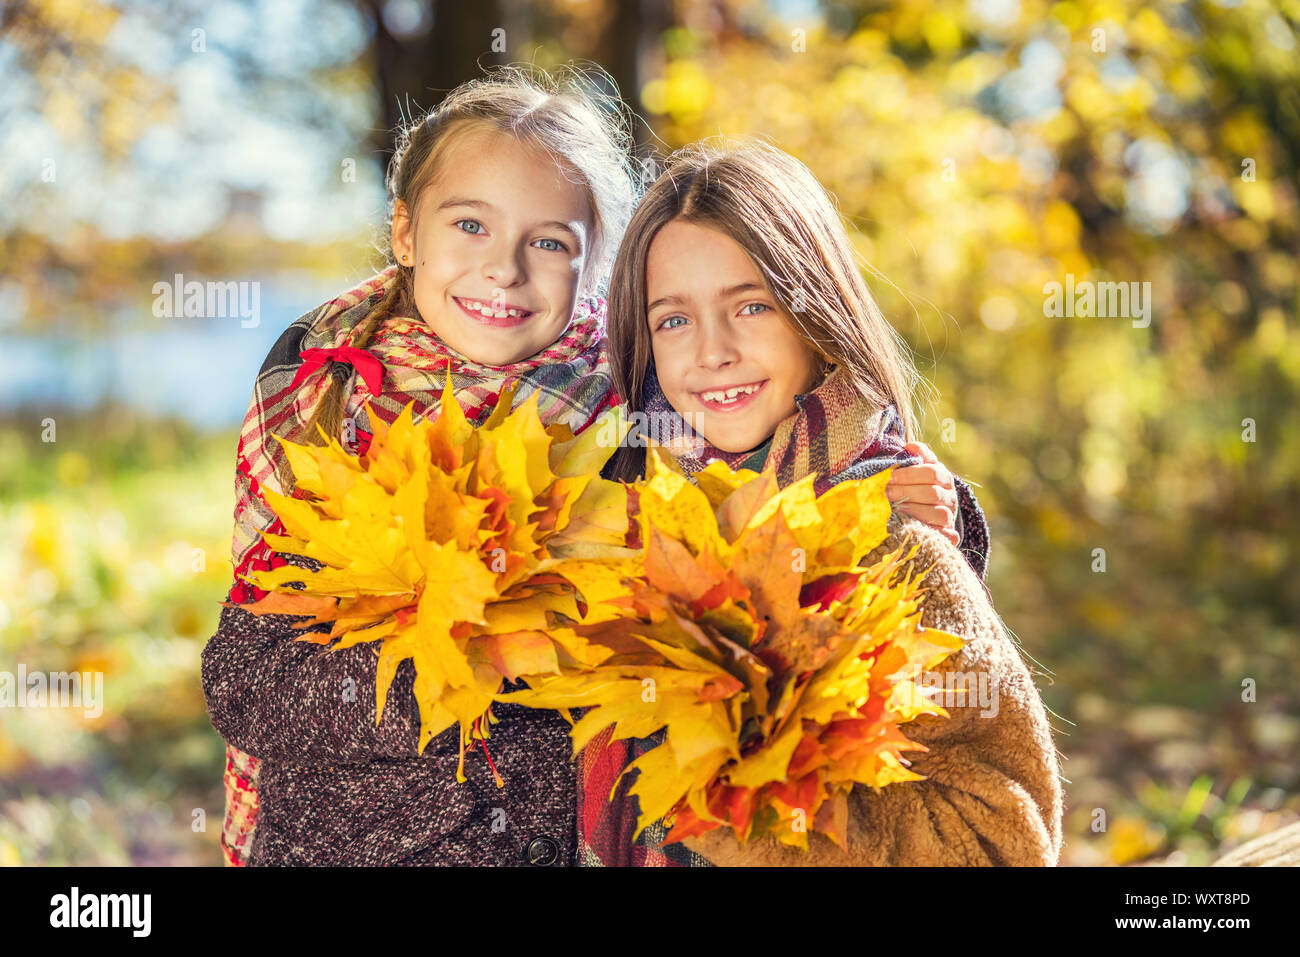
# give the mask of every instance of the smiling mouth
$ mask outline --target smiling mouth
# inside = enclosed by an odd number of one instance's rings
[[[710,411],[722,412],[740,409],[752,402],[755,396],[763,390],[769,380],[760,381],[718,390],[709,390],[691,393]]]
[[[518,325],[527,321],[534,315],[534,311],[510,305],[498,307],[487,301],[453,296],[454,300],[467,315],[479,323],[497,327]]]

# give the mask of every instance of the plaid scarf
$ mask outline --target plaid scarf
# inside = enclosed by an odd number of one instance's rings
[[[669,830],[661,820],[652,823],[634,840],[639,809],[638,799],[629,793],[639,771],[619,777],[627,765],[664,741],[665,728],[646,738],[612,741],[613,725],[600,731],[577,756],[578,817],[577,828],[578,845],[575,860],[577,866],[667,867],[676,866],[713,866],[709,860],[678,842],[663,846]],[[585,709],[574,709],[572,716],[576,722]]]
[[[543,352],[506,366],[491,366],[470,361],[445,345],[420,319],[392,315],[384,319],[362,351],[348,347],[350,333],[384,297],[397,277],[397,266],[388,268],[295,321],[277,341],[259,373],[238,442],[232,557],[236,579],[227,600],[241,604],[261,598],[266,592],[238,579],[243,573],[283,566],[287,561],[264,544],[260,532],[286,533],[262,494],[267,487],[283,495],[292,485],[292,473],[279,443],[272,437],[300,429],[310,418],[335,375],[344,381],[349,397],[344,418],[355,426],[339,438],[349,450],[364,454],[373,435],[363,402],[391,425],[406,404],[415,401],[415,415],[436,416],[447,375],[451,375],[454,394],[469,420],[479,425],[491,411],[505,385],[518,383],[513,403],[518,406],[537,392],[540,418],[546,425],[560,421],[579,433],[619,400],[613,391],[604,344],[604,302],[598,299],[580,300],[565,335]],[[228,865],[246,864],[257,817],[259,759],[227,744],[226,786],[227,804],[222,840]]]

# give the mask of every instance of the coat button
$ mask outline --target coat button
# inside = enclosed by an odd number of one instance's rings
[[[559,856],[559,845],[554,839],[548,836],[540,836],[532,839],[526,847],[526,859],[528,864],[536,866],[548,866],[554,864]]]

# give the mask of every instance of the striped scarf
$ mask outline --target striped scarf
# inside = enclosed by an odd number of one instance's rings
[[[659,445],[674,456],[687,474],[696,474],[717,458],[725,461],[731,468],[761,471],[770,459],[775,465],[778,487],[783,489],[809,474],[815,474],[814,491],[819,497],[839,482],[870,477],[889,467],[907,467],[920,464],[922,460],[905,449],[907,438],[901,414],[893,403],[882,407],[861,397],[841,368],[833,366],[823,382],[811,392],[794,396],[798,411],[778,425],[772,437],[753,450],[734,453],[717,449],[687,426],[665,398],[653,368],[649,369],[642,397],[645,411],[668,426],[659,428],[658,435],[672,437]],[[969,484],[954,474],[953,482],[958,498],[957,530],[960,536],[959,549],[982,581],[985,577],[990,549],[989,529],[985,515]]]
[[[446,346],[420,319],[391,315],[381,323],[363,350],[347,350],[350,333],[384,297],[397,277],[397,266],[392,266],[296,320],[277,341],[258,375],[238,443],[232,557],[236,579],[227,600],[243,605],[267,594],[238,577],[248,572],[279,567],[287,562],[262,541],[261,532],[284,535],[286,531],[263,497],[266,488],[285,495],[293,476],[276,436],[301,429],[326,393],[333,375],[344,380],[348,397],[344,422],[352,421],[353,429],[338,437],[349,451],[364,454],[373,434],[363,401],[390,426],[408,402],[415,402],[415,415],[436,416],[448,373],[457,400],[469,420],[479,425],[490,413],[504,387],[516,382],[515,407],[537,393],[539,414],[544,424],[563,423],[579,433],[619,400],[612,387],[604,341],[604,301],[597,299],[580,300],[565,335],[544,351],[509,365],[491,366],[473,362]],[[259,759],[228,745],[224,779],[227,803],[222,842],[228,865],[245,865],[256,824]],[[327,356],[307,350],[335,350]]]

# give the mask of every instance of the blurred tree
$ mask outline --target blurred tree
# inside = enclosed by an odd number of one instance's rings
[[[632,113],[639,114],[639,92],[646,63],[657,51],[657,38],[669,24],[668,0],[549,0],[539,3],[520,0],[486,0],[473,4],[449,0],[421,3],[414,0],[356,0],[374,27],[373,63],[384,114],[383,129],[375,131],[375,143],[384,155],[392,155],[392,130],[417,107],[427,109],[436,105],[447,91],[496,64],[527,62],[549,67],[574,57],[605,68]],[[637,139],[644,143],[648,130],[638,118]]]

